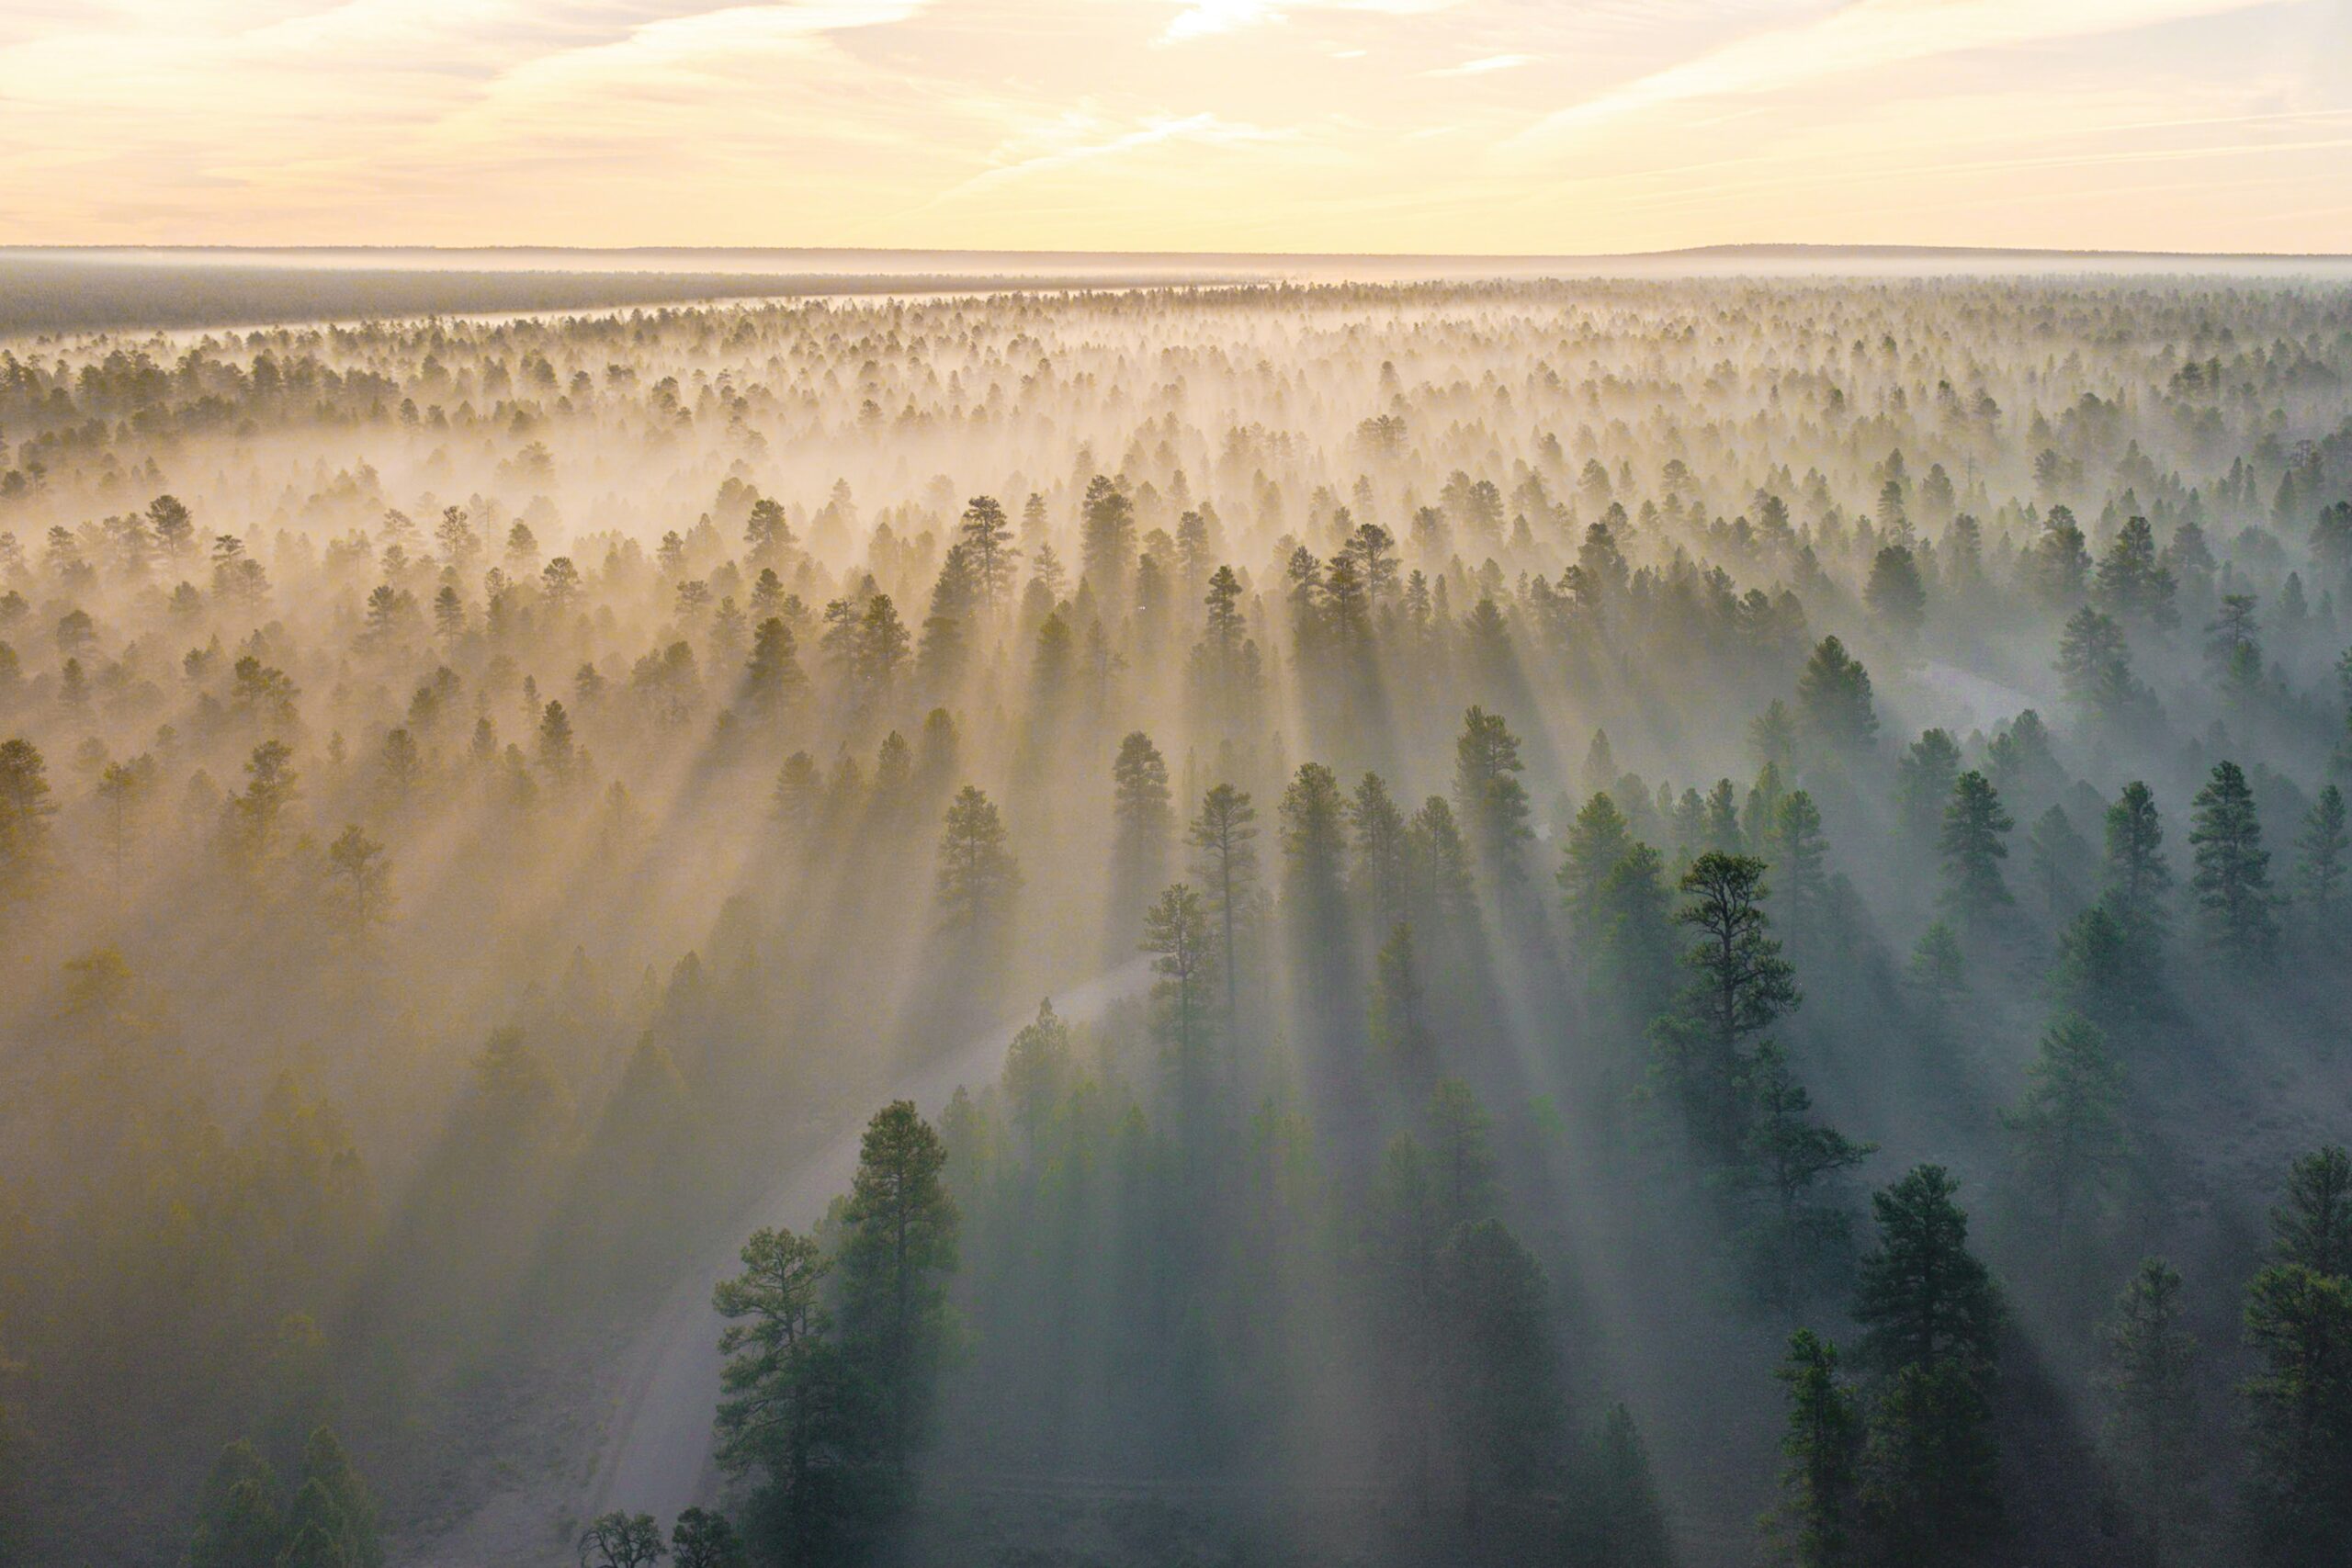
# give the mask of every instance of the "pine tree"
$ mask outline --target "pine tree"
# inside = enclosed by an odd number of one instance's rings
[[[1850,656],[1838,637],[1825,637],[1811,656],[1801,676],[1797,693],[1799,723],[1805,737],[1835,755],[1849,757],[1869,750],[1878,729],[1871,680],[1863,666]]]
[[[543,710],[537,740],[537,763],[551,784],[560,788],[570,784],[579,773],[581,758],[577,750],[570,716],[560,701],[550,700]]]
[[[1171,819],[1168,766],[1148,734],[1136,730],[1124,737],[1113,763],[1113,815],[1114,829],[1112,894],[1120,917],[1115,930],[1133,933],[1126,911],[1142,904],[1165,874]]]
[[[1949,923],[1939,919],[1927,928],[1910,954],[1905,978],[1939,1020],[1947,1018],[1966,989],[1966,959],[1957,936]]]
[[[1920,847],[1934,843],[1961,772],[1961,750],[1947,730],[1930,728],[1908,748],[1898,761],[1895,790],[1898,810],[1914,842]]]
[[[1119,481],[1098,473],[1090,479],[1082,500],[1081,576],[1105,600],[1115,604],[1123,600],[1135,550],[1133,502]]]
[[[1631,849],[1634,841],[1624,818],[1607,791],[1596,792],[1578,813],[1566,837],[1562,863],[1556,874],[1574,934],[1588,953],[1597,943],[1602,919],[1599,903],[1600,886]]]
[[[1999,1518],[1998,1450],[1988,1404],[2003,1305],[1988,1272],[1967,1248],[1967,1218],[1952,1201],[1956,1185],[1941,1168],[1922,1165],[1872,1198],[1882,1246],[1863,1260],[1855,1317],[1864,1329],[1864,1357],[1880,1374],[1864,1463],[1863,1510],[1871,1535],[1886,1562],[1929,1564],[1968,1561],[1991,1535]]]
[[[2329,1147],[2298,1161],[2290,1173],[2287,1202],[2274,1212],[2275,1259],[2249,1282],[2245,1308],[2246,1337],[2259,1367],[2245,1385],[2253,1468],[2243,1500],[2250,1541],[2258,1561],[2282,1568],[2318,1568],[2341,1562],[2344,1543],[2352,1538],[2352,1161],[2341,1147]]]
[[[1923,1164],[1872,1197],[1872,1210],[1881,1232],[1881,1248],[1864,1260],[1855,1318],[1865,1326],[1864,1354],[1882,1372],[1954,1360],[1989,1372],[2002,1308],[1997,1290],[1984,1268],[1967,1249],[1968,1216],[1952,1201],[1958,1185],[1941,1167]]]
[[[2209,673],[2224,695],[2240,703],[2252,697],[2259,688],[2263,671],[2263,656],[2258,637],[2256,601],[2252,594],[2224,594],[2215,619],[2206,627],[2206,659]]]
[[[288,1530],[278,1501],[278,1484],[274,1472],[249,1442],[240,1441],[226,1446],[203,1486],[187,1551],[188,1568],[275,1568],[288,1543]]]
[[[2152,792],[2143,782],[2134,781],[2124,787],[2105,818],[2104,904],[2129,934],[2147,946],[2151,954],[2169,929],[2170,916],[2165,896],[2172,883],[2171,870],[2163,851],[2163,828]]]
[[[1491,595],[1482,595],[1463,621],[1462,644],[1476,689],[1489,693],[1508,693],[1516,688],[1518,668],[1507,620]]]
[[[1583,1549],[1572,1561],[1611,1564],[1617,1568],[1671,1568],[1676,1559],[1670,1525],[1645,1446],[1629,1409],[1622,1402],[1611,1405],[1591,1445],[1582,1487],[1585,1517],[1576,1538]]]
[[[2347,866],[2347,851],[2352,851],[2352,836],[2347,836],[2346,806],[2340,787],[2331,783],[2322,788],[2306,818],[2298,844],[2297,895],[2309,910],[2312,923],[2328,944],[2341,947],[2344,934],[2339,926],[2347,902],[2347,879],[2352,879],[2352,866]]]
[[[959,543],[967,549],[991,615],[1001,606],[1012,587],[1021,552],[1012,543],[1013,535],[1001,504],[992,497],[984,495],[970,499],[959,522]]]
[[[356,823],[348,825],[325,852],[334,894],[329,911],[335,929],[347,940],[361,941],[390,917],[391,867],[383,844],[369,838]]]
[[[374,1500],[334,1432],[322,1425],[309,1436],[303,1452],[302,1483],[288,1519],[289,1529],[298,1537],[307,1529],[316,1529],[332,1546],[334,1562],[347,1568],[381,1568],[385,1559]]]
[[[855,634],[849,649],[849,673],[864,700],[877,701],[888,690],[908,660],[912,641],[888,594],[875,593],[855,623]]]
[[[1372,930],[1389,930],[1408,919],[1411,908],[1411,857],[1408,823],[1378,773],[1365,773],[1348,806],[1348,821],[1352,841],[1351,889]]]
[[[1781,770],[1775,763],[1765,762],[1747,792],[1740,817],[1740,842],[1730,846],[1734,851],[1756,853],[1777,864],[1773,852],[1780,809],[1789,794]]]
[[[2028,1089],[2016,1108],[2003,1114],[2016,1150],[2019,1184],[2042,1215],[2052,1241],[2064,1241],[2070,1216],[2086,1207],[2097,1210],[2108,1197],[2126,1153],[2120,1118],[2125,1077],[2097,1024],[2071,1012],[2054,1019],[2041,1039],[2036,1062],[2028,1069]]]
[[[2273,1212],[2271,1222],[2279,1259],[2329,1276],[2352,1276],[2352,1159],[2342,1146],[2331,1145],[2298,1160],[2290,1170],[2286,1202]]]
[[[781,617],[770,616],[759,622],[745,670],[743,691],[744,701],[756,712],[768,713],[789,703],[806,689],[807,678],[798,662],[796,640],[790,628]]]
[[[1442,1225],[1448,1230],[1491,1216],[1497,1196],[1496,1168],[1490,1145],[1491,1120],[1464,1081],[1449,1077],[1435,1084],[1424,1111],[1431,1200]]]
[[[1009,1048],[1001,1083],[1010,1106],[1010,1119],[1026,1140],[1033,1158],[1037,1154],[1049,1122],[1062,1099],[1071,1070],[1069,1026],[1055,1012],[1050,998],[1041,1001],[1036,1018],[1016,1033]]]
[[[2083,1014],[2104,1028],[2117,1029],[2145,1021],[2158,1012],[2157,976],[2151,969],[2152,956],[2143,940],[2136,939],[2104,905],[2093,905],[2060,932],[2052,976],[2052,998],[2065,1009]]]
[[[725,1359],[717,1418],[718,1462],[729,1474],[762,1473],[765,1485],[752,1502],[761,1534],[781,1562],[810,1568],[836,1560],[875,1506],[878,1430],[869,1388],[845,1367],[823,1299],[824,1281],[832,1266],[815,1241],[783,1229],[753,1233],[741,1252],[744,1273],[715,1287],[713,1309],[729,1322],[718,1341]]]
[[[1439,1261],[1446,1233],[1432,1196],[1427,1160],[1411,1135],[1400,1133],[1389,1143],[1373,1179],[1363,1243],[1374,1282],[1373,1306],[1395,1374],[1396,1444],[1409,1451],[1413,1496],[1426,1507],[1433,1480],[1433,1444],[1441,1420],[1439,1379],[1441,1348],[1445,1334]]]
[[[924,686],[934,694],[952,694],[961,682],[972,642],[971,622],[984,592],[978,567],[965,544],[960,541],[949,548],[934,583],[916,654],[916,666]]]
[[[1470,1507],[1498,1493],[1505,1497],[1525,1494],[1541,1484],[1557,1465],[1566,1409],[1549,1310],[1549,1287],[1540,1264],[1498,1219],[1487,1218],[1456,1227],[1443,1245],[1438,1265],[1443,1312],[1451,1326],[1443,1383],[1448,1429]]]
[[[1598,930],[1597,976],[1627,1019],[1645,1028],[1672,1005],[1683,961],[1661,855],[1649,845],[1636,842],[1608,874],[1596,892],[1595,919]]]
[[[1894,631],[1905,635],[1915,634],[1926,620],[1928,597],[1914,554],[1906,545],[1890,545],[1876,552],[1864,596],[1871,613]]]
[[[1430,795],[1408,825],[1413,879],[1413,918],[1416,928],[1458,949],[1476,943],[1480,922],[1470,856],[1452,809],[1443,796]]]
[[[746,513],[744,538],[752,559],[763,562],[772,560],[797,542],[783,505],[774,499],[763,497],[753,502]]]
[[[1746,1065],[1744,1044],[1801,1001],[1792,966],[1781,957],[1781,944],[1769,934],[1763,862],[1712,851],[1699,857],[1679,882],[1686,902],[1674,918],[1695,935],[1683,961],[1691,977],[1676,1011],[1659,1020],[1653,1032],[1660,1051],[1660,1070],[1682,1100],[1699,1134],[1721,1160],[1735,1157],[1747,1127],[1747,1111],[1741,1091]]]
[[[245,767],[249,782],[244,791],[224,803],[221,839],[222,851],[232,868],[249,874],[264,869],[281,849],[288,814],[298,792],[298,777],[291,765],[292,751],[275,739],[256,746]]]
[[[144,754],[130,762],[108,762],[101,775],[95,793],[105,813],[115,908],[119,915],[129,857],[138,832],[143,806],[158,781],[159,771],[151,757]]]
[[[1190,1099],[1197,1100],[1206,1072],[1207,1013],[1216,968],[1216,953],[1204,904],[1198,891],[1180,882],[1168,887],[1144,915],[1141,950],[1153,956],[1153,971],[1160,977],[1153,988],[1180,1084],[1185,1086]]]
[[[1719,780],[1705,800],[1705,823],[1703,840],[1706,848],[1732,854],[1744,853],[1747,847],[1746,834],[1741,825],[1736,806],[1736,791],[1731,781],[1726,778]]]
[[[2344,711],[2343,719],[2335,744],[2330,754],[2329,771],[2338,778],[2352,782],[2352,648],[2348,648],[2338,658],[2335,667],[2340,704]]]
[[[2195,1395],[2196,1342],[2182,1325],[2181,1276],[2163,1259],[2146,1258],[2120,1295],[2106,1328],[2105,1416],[2101,1447],[2122,1505],[2154,1568],[2177,1558],[2191,1523],[2202,1480]]]
[[[811,847],[814,831],[822,809],[825,784],[814,758],[804,750],[789,755],[780,769],[771,797],[774,816],[795,844],[804,849]]]
[[[2029,548],[2023,563],[2028,580],[2048,604],[2055,607],[2081,598],[2091,566],[2085,536],[2070,508],[2061,504],[2051,507],[2042,534]],[[2055,458],[2055,453],[2045,452],[2044,457]]]
[[[2263,964],[2274,954],[2278,932],[2268,879],[2269,852],[2261,848],[2261,834],[2251,789],[2236,762],[2223,761],[2215,767],[2211,782],[2198,793],[2189,840],[2194,850],[2193,886],[2208,944],[2235,963]]]
[[[1511,735],[1501,716],[1474,705],[1466,713],[1463,731],[1457,741],[1453,789],[1454,801],[1481,862],[1499,893],[1515,893],[1527,877],[1527,844],[1533,839],[1526,791],[1516,776],[1523,769],[1517,739]]]
[[[1368,1032],[1374,1047],[1383,1059],[1412,1077],[1425,1077],[1430,1070],[1433,1051],[1410,926],[1400,919],[1392,925],[1389,936],[1375,955],[1372,998],[1368,1013]]]
[[[967,784],[959,791],[945,816],[936,877],[937,899],[947,929],[970,931],[1003,919],[1009,912],[1012,897],[1022,883],[998,809],[977,786]]]
[[[161,550],[167,558],[176,559],[186,555],[194,543],[194,527],[189,509],[174,495],[158,494],[148,505],[145,515]]]
[[[2177,586],[2170,572],[2161,564],[2151,524],[2145,516],[2134,515],[2126,520],[2098,566],[2097,592],[2099,599],[2118,615],[2164,626],[2177,618],[2171,605]]]
[[[1984,935],[1997,912],[2014,904],[1998,864],[2008,854],[2004,837],[2015,825],[1990,782],[1978,771],[1964,772],[1954,784],[1938,842],[1943,871],[1942,902],[1966,931]]]
[[[1310,762],[1301,765],[1279,804],[1280,840],[1284,861],[1283,903],[1309,974],[1328,978],[1329,966],[1340,952],[1345,926],[1344,875],[1346,804],[1334,776],[1323,764]]]
[[[1792,792],[1777,803],[1762,851],[1771,867],[1788,910],[1787,928],[1799,943],[1818,933],[1816,928],[1827,911],[1830,883],[1827,872],[1828,845],[1820,812],[1810,793],[1802,789]]]
[[[1229,565],[1220,565],[1210,578],[1204,599],[1205,618],[1204,640],[1194,649],[1193,669],[1196,691],[1208,716],[1225,726],[1238,723],[1244,714],[1255,656],[1241,607],[1243,589],[1238,576]]]
[[[1238,936],[1255,888],[1257,871],[1255,812],[1249,794],[1220,784],[1208,791],[1186,837],[1193,854],[1193,874],[1203,888],[1211,918],[1216,922],[1220,945],[1220,971],[1225,980],[1227,1028],[1238,1028]]]
[[[1749,1123],[1744,1142],[1745,1179],[1763,1208],[1748,1236],[1760,1291],[1766,1300],[1783,1310],[1793,1307],[1818,1276],[1825,1262],[1844,1253],[1850,1228],[1850,1214],[1843,1203],[1816,1197],[1816,1189],[1859,1165],[1875,1152],[1876,1145],[1854,1142],[1812,1115],[1812,1102],[1780,1047],[1769,1040],[1758,1043],[1744,1070],[1743,1092]]]
[[[1859,1561],[1855,1522],[1864,1424],[1855,1394],[1839,1374],[1838,1348],[1804,1327],[1792,1332],[1785,1358],[1775,1375],[1788,1391],[1789,1412],[1781,1449],[1789,1464],[1781,1476],[1782,1502],[1763,1522],[1777,1561],[1792,1568],[1847,1568]]]
[[[1777,767],[1784,776],[1794,773],[1798,739],[1797,724],[1785,701],[1775,697],[1748,726],[1747,742],[1751,755],[1759,767],[1769,765]]]
[[[884,1455],[902,1476],[924,1431],[949,1331],[945,1293],[939,1278],[956,1269],[959,1211],[942,1180],[947,1153],[934,1130],[919,1116],[912,1102],[898,1100],[875,1115],[864,1134],[859,1166],[840,1216],[841,1324],[847,1348],[877,1401]]]
[[[2128,646],[2122,629],[2111,617],[2085,604],[2069,618],[2063,630],[2056,666],[2066,698],[2093,724],[2118,724],[2147,702],[2146,694],[2132,672]]]

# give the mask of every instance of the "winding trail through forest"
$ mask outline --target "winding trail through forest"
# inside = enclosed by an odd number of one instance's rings
[[[851,1126],[784,1173],[734,1226],[724,1250],[707,1258],[680,1281],[638,1337],[621,1404],[606,1431],[605,1450],[587,1499],[587,1517],[613,1509],[650,1513],[666,1524],[680,1509],[707,1499],[716,1483],[712,1422],[720,1387],[719,1322],[709,1304],[716,1283],[739,1272],[741,1239],[761,1226],[808,1227],[819,1220],[834,1196],[847,1190],[857,1165],[863,1124]],[[1027,1016],[967,1042],[885,1089],[876,1100],[909,1099],[932,1114],[958,1086],[992,1079],[1012,1036]],[[1054,996],[1055,1010],[1071,1022],[1091,1020],[1113,1002],[1140,992],[1148,978],[1148,962],[1140,957]]]
[[[569,1543],[554,1539],[559,1519],[585,1519],[614,1509],[652,1514],[666,1528],[681,1509],[708,1500],[718,1487],[712,1433],[723,1362],[717,1345],[722,1325],[710,1305],[715,1284],[739,1272],[741,1239],[761,1226],[809,1227],[852,1182],[865,1130],[862,1118],[786,1168],[729,1230],[727,1242],[685,1273],[636,1334],[623,1359],[621,1389],[585,1491],[537,1487],[511,1490],[499,1495],[417,1559],[417,1568],[481,1568],[482,1563],[570,1563]],[[1035,1015],[1027,1013],[979,1034],[876,1091],[876,1103],[907,1098],[933,1115],[959,1085],[992,1081],[1013,1034]],[[1149,960],[1140,956],[1051,996],[1057,1012],[1070,1022],[1091,1021],[1113,1003],[1141,993],[1149,981]]]

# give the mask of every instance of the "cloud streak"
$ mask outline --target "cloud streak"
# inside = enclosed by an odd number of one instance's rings
[[[1483,58],[1447,67],[1434,69],[1422,73],[1426,76],[1435,78],[1455,78],[1475,76],[1515,69],[1534,62],[1536,56],[1521,53],[1506,53]]]
[[[1006,152],[1007,160],[941,195],[941,202],[992,191],[1009,184],[1178,143],[1214,148],[1238,148],[1292,140],[1294,133],[1253,125],[1230,123],[1206,112],[1179,118],[1159,117],[1127,130],[1102,136],[1098,123],[1083,120],[1042,133],[1044,151]]]
[[[1171,43],[1289,21],[1301,14],[1352,12],[1403,17],[1453,9],[1465,0],[1182,0],[1182,8],[1170,22],[1161,38]]]
[[[1543,149],[1613,120],[1699,99],[1779,91],[1833,77],[1863,73],[1951,54],[2096,36],[2274,4],[2276,0],[1860,0],[1816,19],[1747,36],[1690,60],[1645,75],[1543,118],[1512,140],[1515,150]]]

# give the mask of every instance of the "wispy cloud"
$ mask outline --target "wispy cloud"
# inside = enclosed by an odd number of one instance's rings
[[[1758,237],[2352,250],[2340,143],[2352,106],[2352,5],[2322,0],[0,0],[0,243],[742,243],[1521,251],[1631,250]]]
[[[2096,36],[2277,3],[2273,0],[1860,0],[1852,5],[1796,25],[1755,33],[1551,114],[1512,140],[1514,149],[1541,148],[1598,125],[1640,112],[1699,99],[1785,89],[1828,77],[1858,73],[1944,55]]]
[[[1238,147],[1290,140],[1295,132],[1227,121],[1205,112],[1183,117],[1155,117],[1130,130],[1108,133],[1102,122],[1087,115],[1071,116],[1055,127],[1037,129],[1021,141],[999,151],[997,164],[942,195],[942,201],[979,192],[1017,181],[1181,142],[1208,147]]]
[[[1451,66],[1433,69],[1421,73],[1425,76],[1442,78],[1475,76],[1513,69],[1534,62],[1536,56],[1521,53],[1506,53],[1478,59]]]
[[[1163,37],[1173,41],[1232,31],[1283,18],[1274,0],[1193,0],[1170,21]]]
[[[1162,36],[1164,41],[1175,42],[1291,20],[1295,16],[1317,12],[1354,12],[1405,16],[1453,9],[1466,0],[1181,0],[1183,7],[1170,21]]]

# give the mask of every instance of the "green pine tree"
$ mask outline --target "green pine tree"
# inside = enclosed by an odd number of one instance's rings
[[[1972,770],[1958,776],[1944,813],[1938,846],[1943,867],[1942,903],[1967,933],[1981,936],[1987,933],[1993,920],[2014,902],[1999,867],[2008,852],[2003,837],[2016,825],[1984,773]]]
[[[2146,1258],[2119,1298],[2106,1328],[2105,1405],[2101,1447],[2120,1503],[2154,1568],[2184,1556],[2202,1486],[2202,1453],[2197,1443],[2196,1341],[2182,1325],[2181,1276],[2163,1259]]]
[[[879,1407],[885,1453],[902,1474],[925,1430],[937,1377],[951,1331],[942,1276],[956,1269],[959,1211],[941,1179],[947,1154],[936,1132],[919,1116],[912,1102],[898,1100],[875,1115],[865,1131],[857,1172],[841,1214],[841,1325],[845,1343],[858,1371],[869,1382]]]
[[[2337,1145],[2299,1160],[2290,1172],[2287,1200],[2274,1213],[2275,1259],[2249,1282],[2245,1307],[2245,1332],[2258,1369],[2245,1385],[2252,1470],[2243,1499],[2249,1544],[2258,1561],[2280,1568],[2316,1568],[2343,1562],[2344,1544],[2352,1539],[2352,1159]]]
[[[2073,1217],[2101,1209],[2110,1196],[2126,1153],[2120,1116],[2124,1089],[2124,1073],[2109,1047],[2105,1032],[2083,1016],[2070,1013],[2054,1018],[2041,1039],[2036,1061],[2028,1068],[2028,1087],[2018,1106],[2003,1114],[2015,1148],[2020,1190],[2028,1194],[2051,1240],[2062,1240]]]
[[[1933,1564],[1970,1561],[1991,1539],[1999,1521],[1998,1448],[1989,1404],[2003,1304],[1987,1270],[1967,1247],[1968,1219],[1952,1200],[1957,1185],[1940,1167],[1920,1166],[1872,1198],[1881,1247],[1863,1260],[1855,1316],[1864,1330],[1863,1355],[1880,1377],[1872,1402],[1862,1491],[1863,1512],[1875,1550],[1886,1562]]]
[[[249,1442],[241,1440],[226,1446],[199,1493],[196,1520],[186,1550],[189,1568],[275,1568],[288,1541],[288,1530],[278,1499],[278,1482],[273,1470]]]
[[[1694,937],[1683,959],[1690,979],[1675,1010],[1658,1020],[1653,1031],[1660,1073],[1683,1103],[1696,1131],[1716,1157],[1728,1163],[1737,1157],[1749,1119],[1744,1095],[1747,1043],[1802,1001],[1792,966],[1782,958],[1763,907],[1769,894],[1762,860],[1709,851],[1694,862],[1679,885],[1687,900],[1675,917]]]
[[[2278,933],[2268,874],[2269,852],[2261,847],[2261,831],[2251,790],[2239,765],[2226,761],[2217,765],[2208,784],[2196,795],[2190,842],[2194,849],[2193,886],[2208,945],[2235,964],[2265,964],[2275,953]]]
[[[1782,1500],[1763,1522],[1775,1561],[1793,1568],[1848,1568],[1860,1561],[1856,1517],[1864,1425],[1857,1395],[1839,1373],[1838,1348],[1804,1327],[1792,1333],[1784,1359],[1775,1375],[1788,1391],[1789,1412],[1781,1449],[1788,1462],[1781,1478]]]

